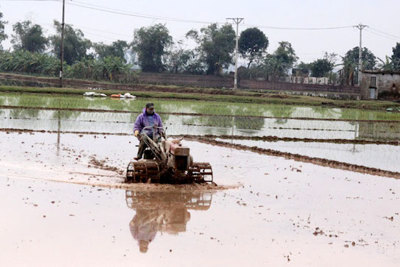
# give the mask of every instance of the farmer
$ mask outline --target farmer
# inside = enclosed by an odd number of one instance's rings
[[[141,159],[145,150],[147,146],[143,140],[140,135],[142,131],[145,127],[150,127],[147,129],[145,129],[145,133],[153,140],[153,133],[160,135],[163,133],[163,129],[156,127],[163,127],[161,118],[158,114],[154,112],[154,103],[147,103],[143,111],[137,118],[134,125],[134,135],[138,138],[140,142],[137,156],[133,159],[137,160]]]

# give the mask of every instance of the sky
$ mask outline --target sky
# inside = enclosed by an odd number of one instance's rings
[[[199,29],[212,22],[226,23],[228,17],[243,17],[244,21],[240,26],[240,31],[250,27],[257,26],[265,33],[269,40],[268,52],[272,53],[277,47],[280,41],[289,41],[295,50],[299,60],[307,63],[323,56],[325,52],[342,54],[359,44],[359,31],[351,26],[361,23],[369,26],[363,33],[363,46],[368,47],[377,57],[384,59],[386,55],[390,56],[396,43],[400,41],[400,21],[399,16],[400,0],[271,0],[255,0],[249,1],[229,0],[207,0],[195,1],[171,0],[167,1],[155,0],[66,0],[66,23],[71,24],[82,30],[86,38],[96,42],[110,43],[119,39],[129,41],[133,40],[134,29],[159,23],[165,24],[168,28],[175,41],[185,40],[185,34],[192,29]],[[16,22],[29,19],[43,27],[47,35],[55,33],[52,24],[54,19],[61,20],[61,12],[62,2],[58,0],[0,0],[0,9],[8,23],[6,27],[6,33],[10,36],[12,32],[12,25]],[[326,30],[310,30],[276,29],[270,27],[287,28],[325,28],[349,26],[345,28]],[[2,44],[6,49],[11,46],[9,39]],[[110,11],[114,13],[100,11],[99,9]],[[188,42],[188,49],[193,45]],[[128,15],[115,14],[123,13]]]

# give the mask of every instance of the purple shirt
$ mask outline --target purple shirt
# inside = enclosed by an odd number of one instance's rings
[[[143,111],[137,118],[134,125],[134,133],[137,129],[138,130],[140,134],[144,127],[150,127],[154,125],[157,125],[157,127],[163,127],[161,118],[160,117],[157,113],[154,112],[152,115],[147,115],[146,112],[146,108],[144,108]],[[149,129],[145,131],[148,135],[152,135],[153,130],[151,129]],[[149,117],[152,117],[153,125],[151,125],[151,120],[149,120]],[[161,133],[162,131],[162,129],[158,129],[158,132]]]

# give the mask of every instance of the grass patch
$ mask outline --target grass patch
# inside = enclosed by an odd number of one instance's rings
[[[13,106],[58,108],[75,109],[89,109],[112,110],[130,111],[136,113],[140,113],[146,102],[155,102],[157,112],[171,112],[192,113],[210,115],[262,116],[282,118],[298,117],[313,118],[324,118],[354,120],[400,120],[400,113],[394,113],[382,111],[377,111],[361,109],[340,108],[312,105],[295,105],[263,103],[251,103],[219,101],[215,99],[211,101],[202,99],[197,100],[176,98],[154,98],[152,92],[146,97],[140,97],[133,101],[107,98],[88,98],[84,97],[80,94],[54,94],[51,88],[32,88],[32,91],[22,91],[10,93],[2,92],[0,87],[0,105]],[[56,89],[76,92],[78,89]],[[38,89],[45,89],[38,95]],[[222,120],[222,118],[215,117],[216,120]],[[111,91],[104,91],[109,94]],[[81,90],[82,93],[87,90]]]
[[[270,93],[254,93],[256,96],[246,95],[238,95],[237,91],[235,95],[227,95],[200,93],[192,93],[145,91],[131,91],[132,94],[142,98],[156,98],[169,99],[192,100],[215,101],[220,102],[243,103],[266,104],[297,105],[302,106],[322,106],[346,108],[366,109],[375,110],[385,110],[389,107],[400,107],[400,104],[393,102],[386,101],[334,100],[318,97],[291,95],[285,95]],[[94,90],[83,89],[67,88],[43,87],[7,86],[0,86],[0,92],[36,93],[49,94],[74,95],[81,95],[85,92]],[[96,90],[96,92],[103,93],[108,95],[123,92],[116,90]]]

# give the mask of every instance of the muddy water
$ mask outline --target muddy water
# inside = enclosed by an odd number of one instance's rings
[[[379,122],[329,121],[286,119],[280,119],[245,117],[203,116],[179,115],[173,115],[163,114],[162,118],[169,134],[174,135],[182,134],[199,135],[205,134],[222,135],[268,136],[322,139],[350,139],[373,140],[400,140],[400,123],[392,122]],[[101,132],[130,134],[136,117],[138,113],[114,113],[94,112],[62,111],[12,108],[0,110],[0,128],[10,128],[55,131]]]
[[[280,266],[288,264],[296,266],[397,266],[400,259],[400,237],[399,180],[334,169],[291,160],[195,142],[184,141],[191,149],[195,161],[211,162],[217,186],[122,185],[124,168],[136,153],[137,140],[130,136],[91,134],[63,134],[62,131],[129,133],[137,114],[40,110],[36,109],[0,109],[0,128],[49,130],[55,133],[0,131],[0,206],[4,215],[0,221],[0,266],[130,266],[134,264],[141,266]],[[400,140],[398,123],[294,120],[289,116],[312,116],[317,109],[305,108],[286,110],[283,106],[261,111],[263,116],[280,115],[288,118],[259,118],[239,117],[162,115],[170,134],[198,134],[296,137],[328,139],[334,138],[367,140]],[[291,151],[314,156],[332,157],[351,162],[362,159],[362,163],[395,168],[397,160],[397,146],[357,145],[354,156],[347,151],[354,145],[277,142],[263,144],[282,151]],[[79,98],[35,98],[0,96],[0,105],[50,105],[50,100],[57,104],[66,99],[70,106],[86,105],[94,108],[134,110],[143,103],[90,100]],[[187,103],[180,105],[172,101],[162,106],[166,111],[176,111],[205,113],[210,107]],[[324,108],[314,117],[341,118],[354,116],[333,108],[328,114]],[[364,113],[356,118],[387,119],[384,114]],[[231,106],[218,112],[238,112],[237,107]],[[262,146],[259,142],[247,144]]]
[[[399,204],[400,185],[398,180],[343,171],[242,151],[185,141],[191,147],[195,160],[212,162],[217,184],[239,186],[225,191],[186,187],[166,188],[151,185],[139,186],[133,185],[127,190],[103,187],[104,185],[117,186],[121,178],[119,172],[88,167],[91,155],[118,169],[124,167],[134,151],[136,142],[127,136],[60,135],[54,134],[0,133],[0,169],[0,192],[2,199],[0,207],[5,215],[0,222],[1,266],[73,266],[130,266],[134,263],[140,266],[222,266],[280,266],[288,264],[296,266],[397,266],[400,259],[400,214]]]
[[[0,93],[0,104],[11,106],[38,107],[67,108],[117,110],[140,112],[145,104],[150,101],[155,103],[158,112],[176,112],[219,115],[265,116],[269,117],[286,118],[294,118],[298,117],[305,118],[335,119],[354,120],[391,120],[400,121],[400,113],[394,112],[375,111],[356,109],[346,109],[323,107],[313,107],[289,105],[269,104],[235,103],[204,101],[149,99],[139,98],[135,100],[118,100],[107,98],[90,98],[79,96],[31,94]]]
[[[396,172],[400,172],[400,166],[396,163],[400,161],[400,146],[384,145],[377,145],[369,144],[365,145],[351,144],[339,144],[303,142],[269,142],[245,140],[236,140],[220,139],[222,140],[237,144],[260,147],[261,148],[270,149],[313,157],[323,158],[338,161],[375,168]]]

